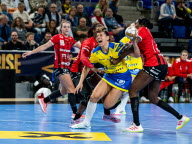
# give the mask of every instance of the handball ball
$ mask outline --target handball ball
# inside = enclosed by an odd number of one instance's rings
[[[136,38],[137,32],[138,34],[137,28],[134,27],[134,26],[130,26],[126,29],[125,34],[128,38],[132,40],[135,36]]]

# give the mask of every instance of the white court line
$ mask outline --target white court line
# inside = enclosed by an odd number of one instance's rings
[[[148,130],[155,131],[153,130],[157,131],[161,131],[172,132],[179,132],[188,133],[192,133],[192,132],[187,132],[175,130],[168,130],[158,129],[144,128],[145,131],[145,129]],[[192,130],[192,129],[188,129],[188,130]]]

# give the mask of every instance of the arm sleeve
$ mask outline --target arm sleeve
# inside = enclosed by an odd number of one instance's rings
[[[174,70],[172,65],[168,70],[170,70],[168,72],[169,74],[167,75],[171,76],[175,76]]]
[[[181,75],[180,70],[177,60],[175,60],[172,67],[173,67],[173,69],[175,76],[182,77],[186,78],[187,76],[187,74],[182,74]]]
[[[90,68],[94,67],[89,60],[89,59],[91,52],[91,48],[89,44],[89,42],[85,41],[82,43],[82,47],[80,60],[83,64],[89,68]]]

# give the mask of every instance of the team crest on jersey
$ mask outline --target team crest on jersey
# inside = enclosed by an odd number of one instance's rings
[[[125,80],[117,79],[118,84],[120,85],[124,85],[125,84]]]
[[[60,40],[60,45],[63,46],[64,46],[65,42],[64,44],[64,40]]]

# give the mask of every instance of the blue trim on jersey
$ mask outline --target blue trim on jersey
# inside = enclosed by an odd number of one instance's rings
[[[102,47],[98,46],[93,50],[92,49],[92,53],[96,52],[102,49],[100,48]]]
[[[132,69],[134,70],[130,70],[131,75],[135,75],[136,76],[140,71],[140,69]]]
[[[105,73],[102,79],[110,85],[115,88],[119,89],[119,90],[128,92],[128,91],[130,88],[132,81],[132,79],[130,71],[129,70],[124,73],[120,73],[110,74]]]

